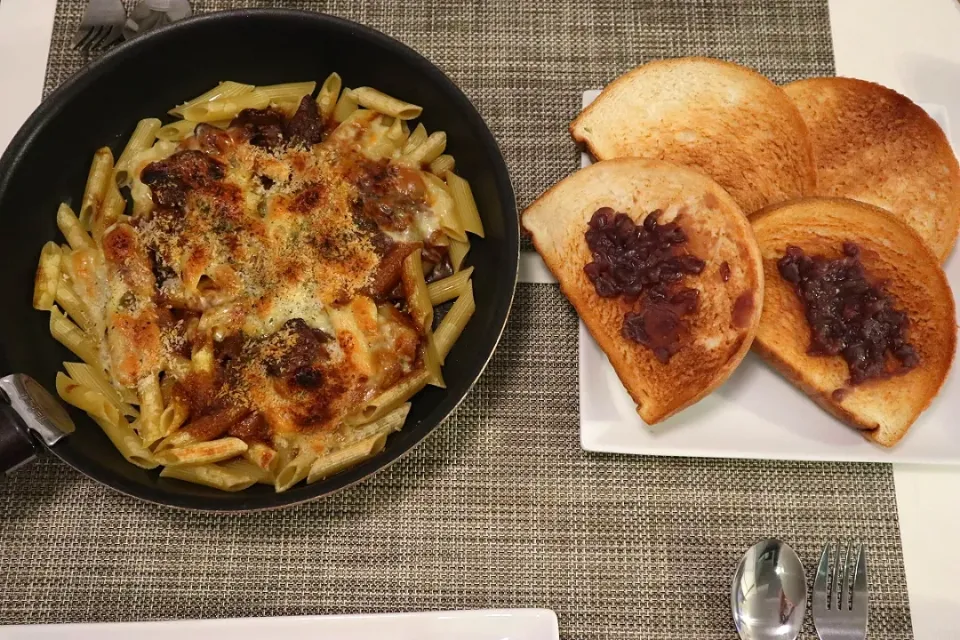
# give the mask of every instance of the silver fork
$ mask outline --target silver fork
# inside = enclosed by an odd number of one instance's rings
[[[121,0],[90,0],[78,30],[73,39],[72,47],[86,51],[90,51],[108,47],[123,39],[123,28],[127,17]]]
[[[828,542],[823,549],[813,588],[812,612],[815,625],[820,640],[865,640],[868,622],[868,589],[866,551],[864,544],[856,547],[856,555],[852,556],[855,546],[851,541],[844,547],[839,541],[835,544]],[[833,568],[831,576],[831,557]]]

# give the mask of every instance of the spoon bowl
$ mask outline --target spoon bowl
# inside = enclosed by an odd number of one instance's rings
[[[731,607],[737,630],[742,640],[796,640],[801,630],[806,611],[807,589],[805,572],[798,556],[787,544],[775,539],[764,539],[749,548],[738,565],[733,579],[731,593]]]

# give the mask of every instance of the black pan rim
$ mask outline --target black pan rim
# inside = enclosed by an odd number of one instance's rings
[[[172,32],[239,20],[308,20],[319,29],[341,29],[362,40],[373,41],[403,57],[418,72],[430,76],[440,84],[453,100],[451,108],[462,114],[481,137],[484,151],[492,160],[491,165],[501,204],[508,222],[512,218],[517,225],[507,224],[507,255],[513,263],[511,270],[501,275],[504,291],[497,299],[497,323],[491,326],[492,342],[489,351],[462,394],[451,402],[448,397],[440,401],[441,405],[448,404],[434,424],[424,429],[420,437],[386,450],[374,459],[331,478],[306,487],[307,496],[292,493],[246,495],[246,500],[238,506],[236,496],[245,496],[244,492],[222,495],[233,499],[222,501],[212,497],[180,495],[138,485],[139,490],[130,490],[130,483],[112,475],[82,456],[75,456],[58,445],[48,448],[61,460],[84,475],[124,495],[156,505],[190,511],[229,514],[251,513],[296,506],[338,493],[389,467],[425,441],[456,410],[471,391],[489,363],[505,331],[516,290],[519,275],[520,239],[519,213],[507,166],[496,140],[477,109],[457,85],[442,71],[421,54],[399,41],[370,27],[342,18],[322,13],[290,9],[240,9],[195,16],[150,32],[117,47],[75,73],[43,100],[19,129],[0,158],[0,201],[8,187],[13,171],[48,121],[56,115],[99,74],[108,73],[115,62],[132,51],[141,49]]]

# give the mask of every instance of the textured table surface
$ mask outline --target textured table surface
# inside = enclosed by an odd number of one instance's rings
[[[290,510],[245,516],[214,516],[174,511],[143,504],[105,490],[49,457],[0,483],[0,622],[24,623],[529,606],[555,609],[565,638],[727,639],[735,635],[729,615],[729,578],[740,553],[760,536],[776,535],[793,544],[811,572],[825,539],[846,535],[870,543],[871,639],[911,638],[892,475],[889,466],[646,458],[589,454],[578,447],[576,316],[553,285],[521,285],[507,333],[482,380],[456,413],[410,456],[377,476],[330,499]],[[565,133],[584,88],[600,86],[635,64],[659,57],[694,54],[718,56],[754,66],[779,81],[833,72],[826,1],[790,0],[624,2],[564,0],[557,2],[419,0],[408,2],[192,2],[197,12],[245,6],[284,6],[327,11],[371,25],[413,46],[449,73],[475,103],[498,138],[511,169],[521,207],[577,166],[578,152]],[[61,2],[54,28],[47,80],[48,92],[87,61],[67,46],[83,10],[83,2]],[[803,638],[815,638],[809,623]]]

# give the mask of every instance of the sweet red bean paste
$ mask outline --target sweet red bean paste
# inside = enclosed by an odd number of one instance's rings
[[[698,289],[682,286],[685,277],[700,274],[706,263],[686,250],[687,237],[677,221],[659,224],[660,210],[650,212],[638,226],[626,213],[618,213],[607,206],[596,210],[589,222],[585,237],[594,259],[583,268],[598,295],[605,298],[621,298],[631,309],[624,314],[621,332],[624,337],[651,349],[660,362],[665,363],[681,348],[686,329],[683,318],[696,312],[699,304]]]
[[[860,260],[860,248],[852,242],[844,242],[842,258],[830,259],[818,255],[808,256],[800,247],[788,246],[785,254],[778,262],[779,274],[794,288],[804,307],[806,319],[812,333],[808,353],[815,355],[842,356],[848,365],[851,384],[855,385],[871,379],[885,377],[915,368],[919,362],[919,355],[907,339],[909,320],[905,313],[895,308],[895,302],[881,283],[872,282]]]

